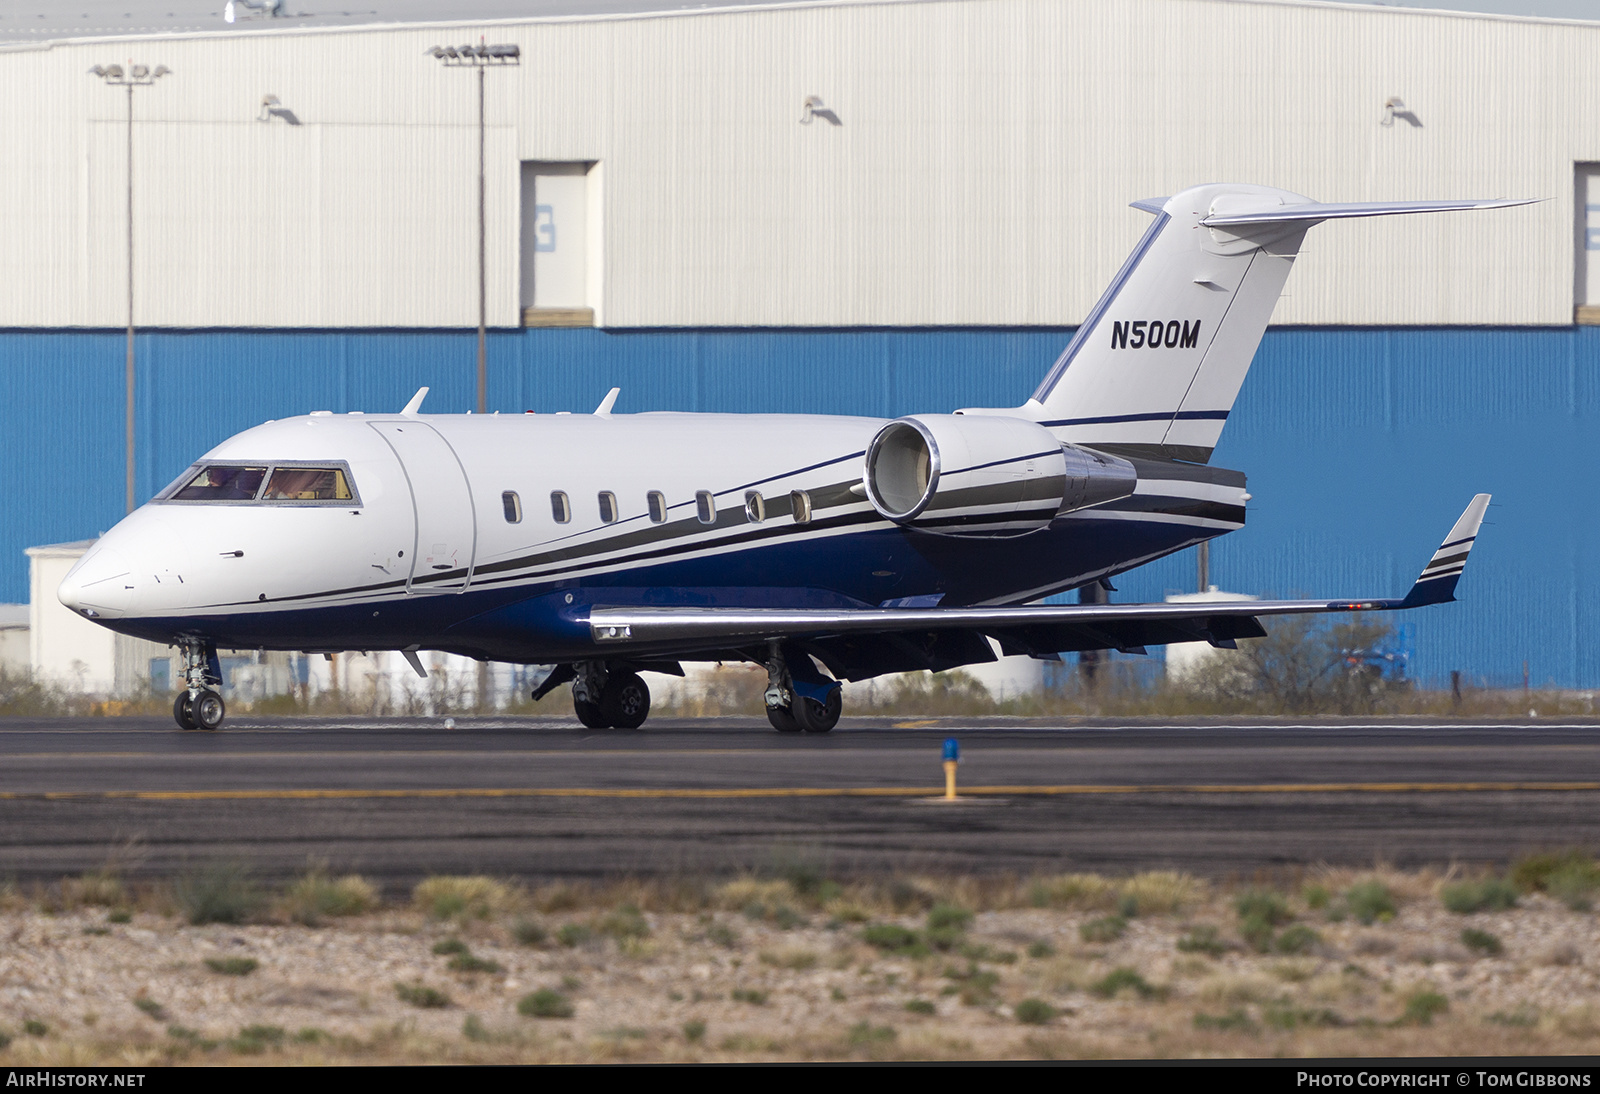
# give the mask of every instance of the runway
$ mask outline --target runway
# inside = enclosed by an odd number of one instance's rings
[[[0,720],[0,878],[51,879],[114,862],[129,873],[162,877],[218,859],[243,861],[264,875],[292,874],[313,859],[400,885],[440,871],[550,878],[759,870],[801,861],[841,875],[885,871],[1056,872],[1175,868],[1212,876],[1238,876],[1323,863],[1361,866],[1500,862],[1537,847],[1600,845],[1600,724],[1325,723],[974,719],[847,719],[827,737],[781,735],[749,719],[655,720],[640,732],[600,731],[550,719],[464,719],[451,731],[437,719],[240,719],[217,734],[182,733],[158,719]],[[949,735],[961,741],[960,803],[942,804],[941,743]]]

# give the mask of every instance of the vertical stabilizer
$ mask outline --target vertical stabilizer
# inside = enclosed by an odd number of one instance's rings
[[[1064,442],[1112,449],[1126,455],[1206,462],[1218,441],[1307,230],[1322,220],[1523,204],[1509,200],[1326,204],[1286,191],[1244,184],[1213,184],[1191,188],[1173,197],[1133,203],[1157,217],[1033,396],[1023,407],[1000,410],[970,409],[962,413],[1002,413],[1039,421]]]

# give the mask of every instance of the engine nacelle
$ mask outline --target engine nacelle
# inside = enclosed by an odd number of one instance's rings
[[[924,530],[953,535],[998,536],[1022,534],[1045,526],[1058,514],[1130,495],[1138,479],[1131,462],[1063,443],[1042,426],[1023,419],[990,415],[919,415],[893,420],[879,431],[866,452],[864,481],[868,499],[883,517]]]

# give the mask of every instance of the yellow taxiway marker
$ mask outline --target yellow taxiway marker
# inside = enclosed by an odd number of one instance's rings
[[[185,801],[449,798],[554,798],[705,799],[828,797],[927,797],[944,793],[945,787],[907,787],[621,788],[371,788],[70,791],[0,792],[0,800],[106,800]],[[995,785],[963,788],[962,796],[1039,796],[1171,794],[1259,794],[1545,792],[1600,791],[1600,782],[1439,782],[1349,783],[1085,785]]]

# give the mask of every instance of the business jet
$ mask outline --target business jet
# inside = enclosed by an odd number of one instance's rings
[[[1063,653],[1203,640],[1221,648],[1264,634],[1263,616],[1408,609],[1450,601],[1490,498],[1475,496],[1404,598],[1157,604],[1039,604],[1244,526],[1246,475],[1208,463],[1307,229],[1325,220],[1518,205],[1511,200],[1328,204],[1260,185],[1205,185],[1133,205],[1155,219],[1031,398],[1019,408],[974,408],[896,418],[614,412],[615,388],[593,414],[439,415],[422,413],[425,387],[399,413],[314,413],[264,424],[224,441],[99,540],[64,578],[58,597],[69,609],[118,632],[179,647],[186,676],[173,710],[180,728],[214,730],[225,720],[217,647],[314,652],[397,650],[423,675],[418,651],[441,650],[482,660],[556,666],[533,697],[570,682],[577,717],[589,727],[638,728],[651,703],[641,670],[681,674],[683,661],[744,660],[767,668],[767,717],[782,732],[827,733],[841,716],[840,682],[911,670],[943,670],[1019,653],[1049,659]]]

